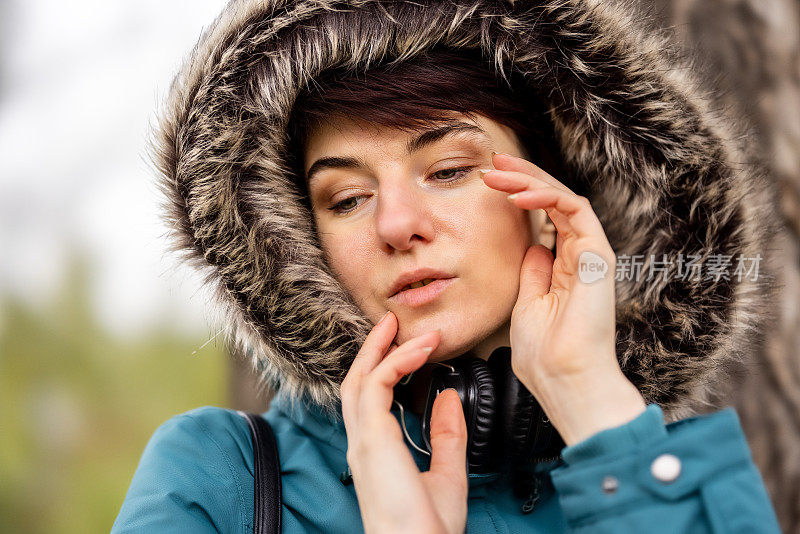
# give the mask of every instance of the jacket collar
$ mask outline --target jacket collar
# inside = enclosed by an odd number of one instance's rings
[[[341,409],[341,401],[337,401],[332,409],[325,409],[314,402],[306,395],[295,397],[285,392],[279,390],[270,404],[282,412],[296,424],[315,439],[326,443],[346,455],[347,449],[347,436]],[[404,409],[405,427],[409,436],[418,446],[422,447],[422,441],[419,415]],[[429,468],[429,460],[428,456],[417,450],[404,438],[406,444],[417,466],[424,470]],[[390,412],[397,418],[399,424],[403,424],[399,410],[395,405]]]
[[[271,407],[280,411],[315,440],[326,444],[345,456],[347,451],[347,434],[341,414],[341,402],[337,402],[333,410],[325,410],[306,396],[295,397],[279,389],[271,402]],[[404,409],[405,428],[410,438],[421,448],[423,443],[419,415]],[[501,476],[500,472],[468,474],[470,490],[496,480]],[[404,441],[420,471],[428,471],[430,464],[429,456],[419,451],[408,442],[408,438],[404,437]],[[558,465],[559,459],[552,462],[537,464],[535,471],[548,471]],[[402,428],[403,423],[400,411],[396,406],[390,411],[397,419]]]

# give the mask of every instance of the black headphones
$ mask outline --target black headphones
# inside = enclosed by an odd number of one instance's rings
[[[467,456],[469,473],[484,473],[510,466],[529,465],[536,462],[558,459],[565,443],[535,398],[514,374],[511,368],[511,347],[504,346],[494,350],[486,362],[479,357],[463,355],[439,364],[431,371],[424,411],[421,418],[421,433],[427,453],[431,453],[430,434],[430,422],[433,403],[437,395],[448,388],[454,388],[461,400],[468,433]]]

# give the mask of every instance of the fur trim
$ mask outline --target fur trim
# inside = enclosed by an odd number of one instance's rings
[[[758,279],[680,280],[673,264],[666,279],[617,280],[617,349],[622,369],[649,402],[659,403],[669,421],[683,418],[716,401],[730,375],[751,357],[760,339],[776,289],[767,244],[776,227],[774,192],[760,170],[747,164],[740,133],[715,110],[689,74],[688,66],[657,35],[644,29],[629,2],[563,0],[542,2],[476,1],[240,0],[231,2],[205,32],[176,77],[152,141],[161,187],[168,199],[166,217],[174,232],[174,246],[192,263],[206,270],[228,317],[229,339],[250,355],[263,380],[331,409],[338,403],[340,383],[372,325],[330,272],[315,234],[313,219],[293,185],[287,155],[285,126],[299,88],[329,68],[342,67],[360,71],[380,62],[403,61],[435,45],[479,50],[501,76],[513,70],[523,73],[533,88],[543,87],[571,183],[583,184],[616,254],[659,258],[698,254],[705,266],[718,254],[731,258],[762,256]]]

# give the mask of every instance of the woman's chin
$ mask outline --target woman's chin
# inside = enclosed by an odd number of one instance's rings
[[[442,362],[462,355],[475,347],[492,332],[485,330],[492,320],[488,317],[482,317],[464,313],[464,309],[471,309],[474,304],[462,302],[458,305],[452,305],[424,313],[419,309],[406,309],[392,310],[397,317],[399,325],[398,331],[394,341],[398,346],[412,339],[437,329],[440,329],[440,341],[429,357],[428,362]]]
[[[479,340],[468,339],[463,336],[459,336],[453,333],[448,333],[443,331],[440,343],[431,354],[428,359],[428,363],[443,362],[460,356],[469,351]]]

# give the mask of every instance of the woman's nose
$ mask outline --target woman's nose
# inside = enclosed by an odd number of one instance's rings
[[[377,211],[375,224],[378,237],[382,242],[394,249],[401,250],[409,249],[415,239],[426,241],[433,239],[434,227],[432,219],[432,208],[424,192],[416,190],[412,186],[406,185],[388,188],[384,188],[379,194]]]

